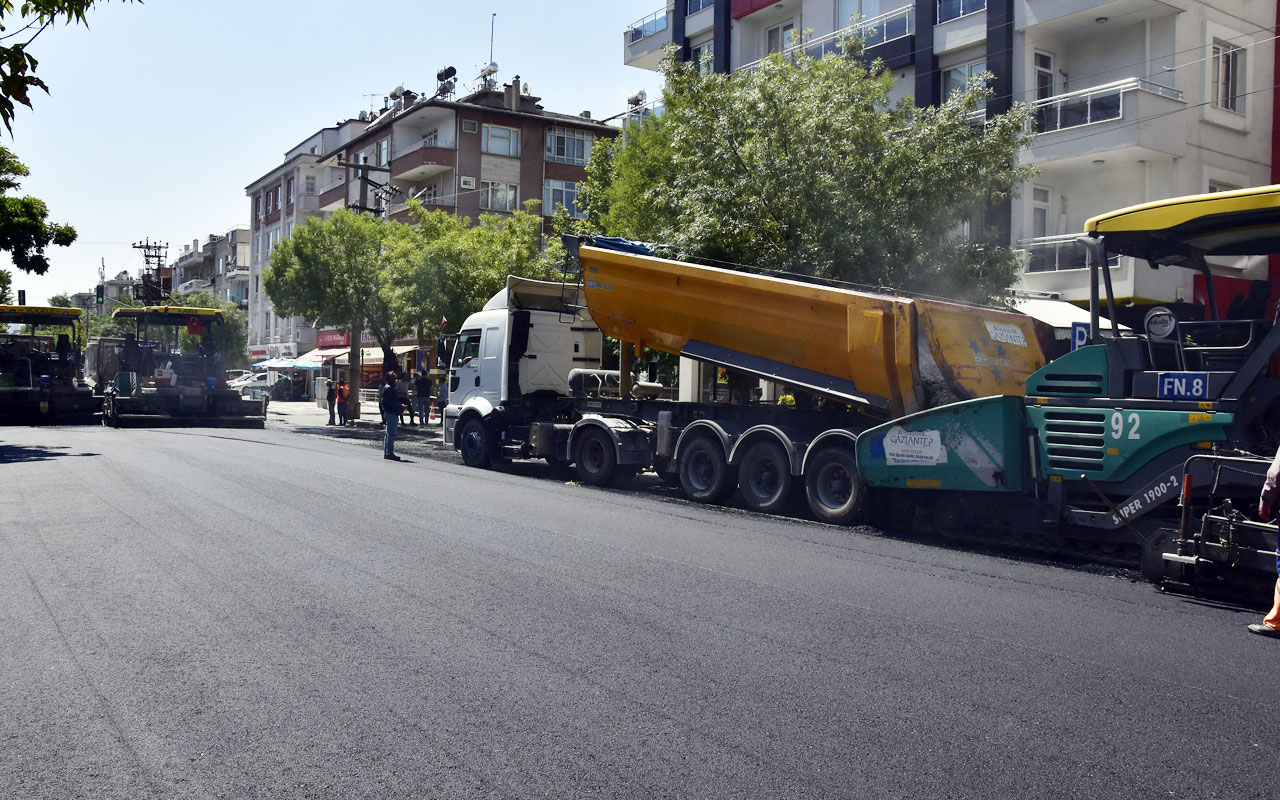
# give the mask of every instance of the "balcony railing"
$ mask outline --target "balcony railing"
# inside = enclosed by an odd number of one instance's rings
[[[937,7],[937,20],[939,24],[986,9],[986,0],[938,0]]]
[[[841,42],[850,35],[859,34],[865,37],[865,47],[869,48],[914,35],[915,6],[908,5],[870,19],[864,20],[827,35],[791,46],[782,51],[784,57],[791,57],[801,52],[813,59],[819,59],[828,54],[841,52]],[[760,59],[745,65],[739,69],[749,71],[755,69],[764,59]]]
[[[668,13],[672,10],[673,6],[667,6],[653,13],[630,25],[627,30],[627,41],[635,42],[664,30],[668,27]]]
[[[714,5],[715,0],[688,0],[686,14],[691,15],[703,9]]]
[[[1035,131],[1040,134],[1123,118],[1124,95],[1136,91],[1144,91],[1182,101],[1182,92],[1137,77],[1133,77],[1094,87],[1036,101],[1033,105]]]
[[[1040,237],[1031,239],[1018,240],[1016,247],[1028,251],[1030,258],[1024,271],[1028,273],[1045,272],[1089,268],[1092,259],[1091,251],[1078,240],[1078,234],[1065,234],[1067,235]],[[1108,255],[1108,266],[1119,266],[1119,255]]]

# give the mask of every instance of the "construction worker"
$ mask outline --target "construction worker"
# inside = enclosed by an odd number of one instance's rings
[[[340,426],[346,426],[348,421],[348,404],[349,392],[346,380],[339,380],[337,386],[335,393],[336,397],[336,409]]]
[[[1275,518],[1278,504],[1280,504],[1280,450],[1279,448],[1268,471],[1259,499],[1259,517],[1264,521],[1270,521]],[[1277,564],[1278,576],[1272,609],[1264,618],[1262,622],[1247,625],[1250,632],[1273,638],[1280,638],[1280,548],[1277,552]]]

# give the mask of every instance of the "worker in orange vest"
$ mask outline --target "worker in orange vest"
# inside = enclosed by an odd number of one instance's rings
[[[345,380],[340,380],[336,390],[336,401],[339,423],[340,427],[347,425],[349,391]]]

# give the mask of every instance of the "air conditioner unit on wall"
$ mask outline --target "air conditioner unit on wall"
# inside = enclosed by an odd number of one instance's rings
[[[460,188],[465,189],[475,189],[475,177],[464,177],[460,177]]]

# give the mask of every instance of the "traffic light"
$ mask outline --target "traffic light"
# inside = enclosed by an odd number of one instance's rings
[[[26,291],[21,289],[17,291],[18,300],[17,304],[20,306],[26,306]]]
[[[100,306],[104,304],[105,300],[105,286],[99,283],[96,287],[96,304]]]

